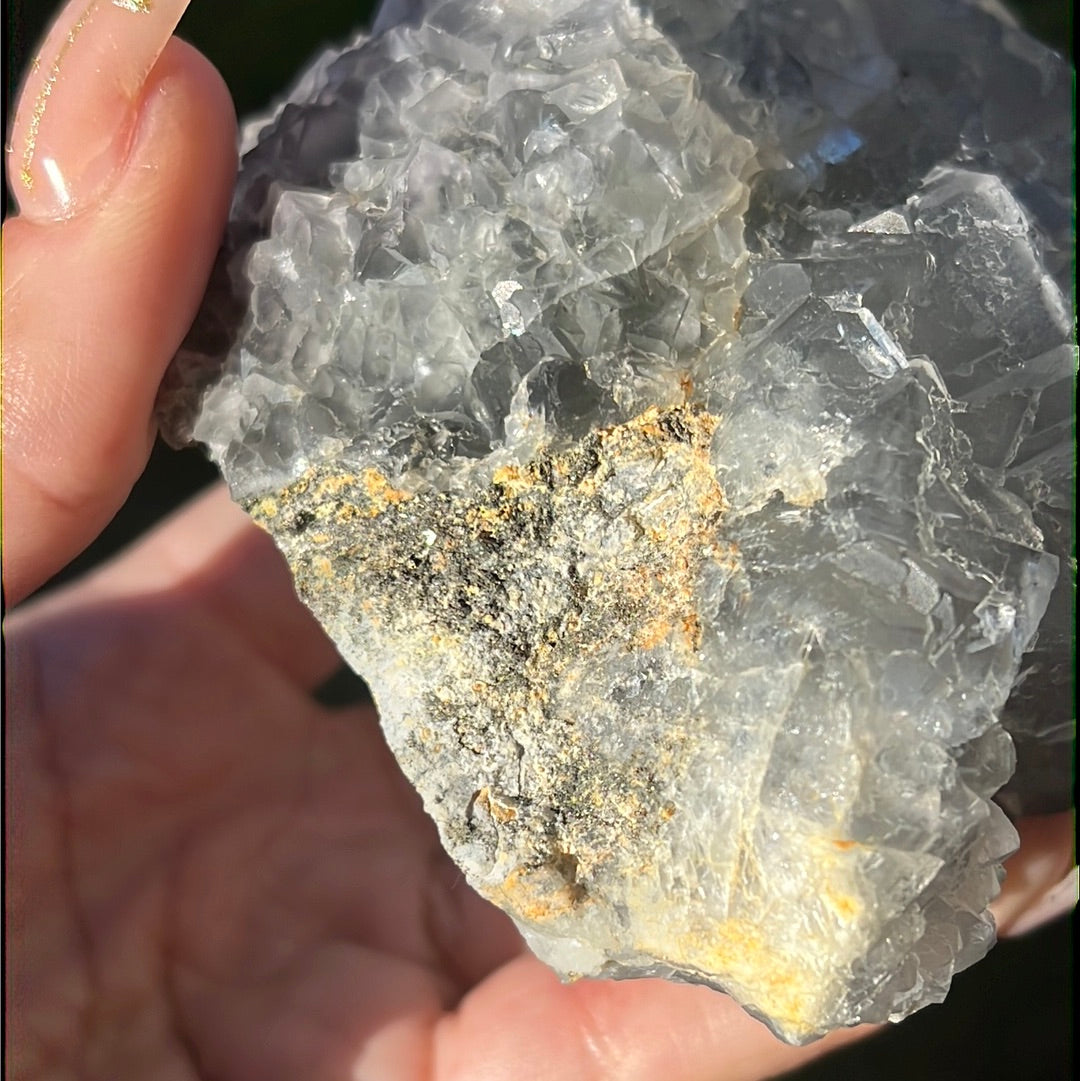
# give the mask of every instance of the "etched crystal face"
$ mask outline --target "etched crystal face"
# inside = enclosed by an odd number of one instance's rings
[[[1069,74],[1058,59],[981,8],[941,2],[659,0],[647,9],[626,0],[435,0],[384,10],[378,35],[321,57],[249,143],[215,286],[162,391],[161,414],[173,438],[205,442],[238,497],[285,551],[302,597],[374,692],[388,740],[470,883],[512,915],[537,953],[563,975],[664,975],[724,988],[791,1042],[854,1023],[897,1018],[943,996],[954,971],[979,958],[994,939],[987,906],[1016,835],[991,798],[1013,771],[1012,731],[1064,751],[1072,595],[1054,582],[1071,543],[1071,428]],[[1044,751],[1038,784],[1006,793],[1008,807],[1044,809],[1068,790],[1068,755]]]

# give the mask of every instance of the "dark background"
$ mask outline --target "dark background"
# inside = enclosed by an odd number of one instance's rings
[[[804,1081],[1060,1081],[1071,1077],[1072,1041],[1071,925],[1068,919],[1063,919],[1019,940],[1002,943],[981,963],[957,977],[947,1003],[929,1008],[871,1040],[830,1057],[791,1076]],[[216,64],[231,89],[240,117],[263,106],[290,81],[303,62],[323,44],[340,40],[369,19],[370,0],[195,0],[178,31]],[[174,452],[159,444],[131,497],[99,539],[45,588],[52,588],[108,557],[217,475],[198,451]],[[35,44],[58,5],[58,0],[7,0],[4,38],[6,57],[5,107],[10,104]],[[1008,4],[1035,35],[1071,57],[1072,0],[1016,0]]]

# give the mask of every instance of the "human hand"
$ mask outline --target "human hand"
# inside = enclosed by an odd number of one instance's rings
[[[563,984],[526,953],[508,920],[471,891],[440,849],[434,829],[384,745],[371,710],[323,708],[310,694],[339,663],[333,648],[298,602],[273,544],[217,491],[179,513],[131,551],[74,586],[16,610],[8,622],[7,806],[9,1066],[12,1077],[393,1079],[758,1078],[787,1069],[859,1034],[842,1032],[805,1050],[784,1046],[723,995],[653,980]],[[223,223],[234,166],[234,129],[228,95],[207,62],[169,35],[185,4],[179,0],[81,0],[64,11],[27,83],[12,134],[11,174],[22,214],[4,227],[4,578],[8,602],[18,602],[89,541],[117,509],[147,458],[155,388],[198,303]],[[1061,816],[1028,824],[999,907],[1008,922],[1028,919],[1069,867],[1069,820]]]

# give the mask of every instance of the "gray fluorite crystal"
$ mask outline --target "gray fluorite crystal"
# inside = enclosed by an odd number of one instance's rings
[[[990,902],[1016,835],[992,797],[1014,770],[1013,741],[1037,743],[1029,783],[1001,797],[1008,810],[1049,809],[1068,789],[1071,579],[1072,400],[1069,72],[1060,60],[983,7],[940,0],[655,0],[435,0],[385,9],[377,35],[323,56],[250,138],[216,284],[162,391],[161,414],[172,439],[205,442],[235,493],[286,552],[301,594],[375,694],[388,740],[472,885],[512,914],[534,950],[563,975],[663,975],[723,987],[792,1042],[858,1022],[897,1018],[944,995],[954,971],[981,957],[994,939]]]

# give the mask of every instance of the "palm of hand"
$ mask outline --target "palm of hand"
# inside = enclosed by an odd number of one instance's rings
[[[109,571],[65,609],[65,620],[44,611],[23,634],[42,716],[33,777],[22,778],[24,790],[53,811],[14,847],[24,891],[14,899],[27,931],[52,940],[49,961],[22,975],[33,986],[59,982],[67,989],[65,1016],[47,1019],[80,1033],[78,1053],[92,1069],[109,1063],[114,1076],[344,1077],[363,1053],[404,1077],[420,1071],[431,1042],[422,1031],[481,977],[520,949],[505,917],[472,895],[439,847],[434,828],[391,759],[370,710],[332,711],[319,706],[307,692],[329,654],[273,567],[271,596],[260,596],[255,576],[275,559],[262,538],[243,535],[239,551],[219,553],[216,564],[152,594],[129,595],[131,575],[168,554],[161,538]]]

